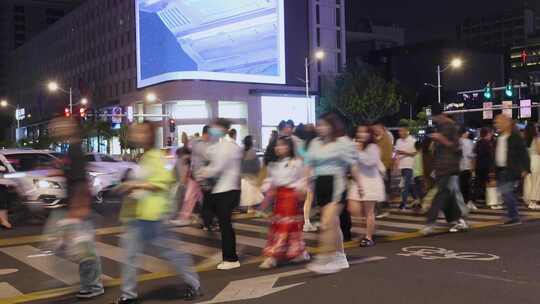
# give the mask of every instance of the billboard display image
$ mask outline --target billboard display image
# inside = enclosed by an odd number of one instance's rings
[[[136,4],[137,48],[138,88],[170,80],[193,79],[279,84],[285,84],[284,0],[134,0]]]

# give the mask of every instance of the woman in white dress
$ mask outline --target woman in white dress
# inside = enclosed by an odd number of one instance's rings
[[[537,126],[532,123],[528,123],[525,129],[525,139],[528,146],[531,162],[530,166],[531,172],[525,179],[523,190],[523,198],[528,207],[533,210],[540,209],[540,140],[538,136]]]
[[[380,151],[378,146],[374,141],[375,136],[372,130],[366,126],[359,126],[356,131],[355,141],[357,145],[358,152],[358,166],[360,177],[360,182],[363,192],[361,196],[354,181],[350,183],[348,192],[349,210],[354,216],[365,216],[365,235],[360,242],[360,247],[369,247],[374,246],[373,236],[375,229],[375,203],[384,201],[386,196],[384,183],[380,169],[381,168],[380,159]]]

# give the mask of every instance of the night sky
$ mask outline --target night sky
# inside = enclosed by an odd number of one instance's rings
[[[348,14],[352,19],[356,16],[373,18],[376,20],[385,20],[396,24],[406,29],[406,42],[409,43],[440,38],[456,38],[456,26],[462,22],[466,17],[471,17],[494,14],[510,7],[520,7],[521,0],[380,0],[376,1],[364,0],[347,0]],[[535,3],[539,6],[540,0],[530,0],[530,3]]]

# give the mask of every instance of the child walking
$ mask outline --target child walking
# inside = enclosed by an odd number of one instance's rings
[[[302,160],[295,157],[293,140],[289,137],[282,137],[277,140],[275,150],[278,160],[269,163],[268,168],[268,175],[263,184],[262,189],[267,195],[275,195],[275,202],[273,210],[272,222],[266,246],[263,253],[267,257],[259,267],[262,269],[270,269],[276,267],[280,261],[301,262],[309,261],[310,257],[306,250],[302,232],[303,224],[303,207],[302,205],[304,193],[303,186],[305,186],[304,177],[304,169]]]

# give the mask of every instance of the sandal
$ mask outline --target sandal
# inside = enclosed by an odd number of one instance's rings
[[[360,247],[371,247],[375,245],[375,242],[372,240],[365,238],[360,241]]]

